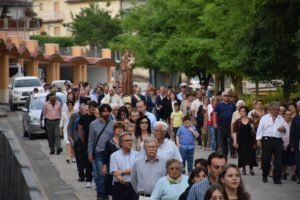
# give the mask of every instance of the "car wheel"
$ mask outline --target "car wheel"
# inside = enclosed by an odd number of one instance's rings
[[[34,139],[34,135],[32,135],[29,131],[28,136],[30,140],[33,140]]]
[[[24,125],[23,128],[23,135],[24,137],[28,137],[28,132],[26,131]]]
[[[16,105],[14,105],[14,104],[10,102],[9,104],[10,108],[11,111],[15,111],[16,109]]]

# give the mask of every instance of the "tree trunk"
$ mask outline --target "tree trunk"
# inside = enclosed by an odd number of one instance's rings
[[[220,80],[221,87],[221,91],[225,91],[225,75],[222,74]]]
[[[289,98],[291,94],[291,88],[292,86],[288,84],[284,84],[283,87],[283,99],[284,103],[288,103],[289,102]]]
[[[255,81],[255,90],[256,98],[258,96],[259,88],[259,81]]]
[[[231,75],[231,77],[232,83],[234,87],[234,91],[238,97],[242,97],[241,96],[243,93],[242,77],[242,76]]]
[[[215,97],[220,89],[220,78],[221,78],[220,74],[215,74],[215,89],[214,87],[215,91],[214,93]]]

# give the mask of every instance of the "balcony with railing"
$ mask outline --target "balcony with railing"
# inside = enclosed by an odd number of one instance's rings
[[[39,29],[41,25],[41,19],[34,18],[28,19],[30,18],[25,18],[17,20],[8,18],[0,18],[0,30],[8,31],[17,30],[21,30],[30,31]]]
[[[48,22],[59,22],[63,21],[64,17],[64,16],[63,12],[49,12],[47,13],[41,13],[37,16],[40,18],[42,18],[43,22],[47,23]]]

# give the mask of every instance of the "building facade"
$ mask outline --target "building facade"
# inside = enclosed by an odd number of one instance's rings
[[[125,11],[131,8],[135,5],[141,4],[147,2],[144,0],[139,0],[133,3],[135,1],[125,0],[96,0],[92,1],[86,0],[33,0],[33,9],[37,14],[39,18],[43,19],[43,24],[40,29],[38,34],[46,34],[50,36],[71,36],[72,34],[68,27],[66,25],[72,22],[72,15],[80,14],[81,9],[89,7],[90,2],[97,3],[98,7],[109,12],[112,17],[116,17],[121,11]]]

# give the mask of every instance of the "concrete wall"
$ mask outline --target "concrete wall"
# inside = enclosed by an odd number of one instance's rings
[[[6,131],[0,130],[0,181],[1,179],[0,188],[0,198],[7,200],[39,200],[43,199],[40,191],[36,184],[35,180],[33,178],[33,174],[30,167],[29,162],[26,157],[20,145],[14,135]]]
[[[99,66],[95,67],[88,66],[87,71],[87,75],[89,83],[92,84],[93,87],[99,82],[103,83],[108,81],[107,74],[108,67],[103,67]]]

